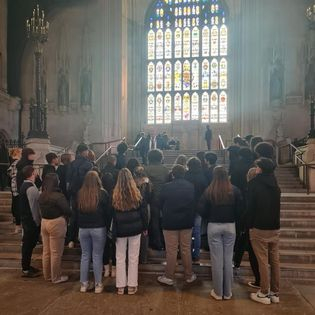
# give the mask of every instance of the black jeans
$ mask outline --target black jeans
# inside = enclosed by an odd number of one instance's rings
[[[38,241],[40,232],[40,227],[36,226],[35,222],[22,222],[23,231],[22,246],[22,270],[27,272],[30,268],[31,264],[31,259],[33,251]]]
[[[68,227],[66,239],[66,243],[73,242],[77,242],[78,238],[78,234],[79,230],[78,225],[78,210],[76,201],[76,197],[74,194],[70,199],[72,211],[72,215],[71,215]]]
[[[112,265],[112,266],[116,266],[116,246],[114,241],[108,237],[107,236],[106,241],[103,256],[103,263],[104,265],[108,265],[111,259]]]
[[[248,252],[250,264],[252,270],[255,278],[255,284],[260,285],[260,278],[258,262],[249,238],[249,231],[244,232],[246,233],[241,233],[238,238],[235,246],[234,259],[234,263],[235,267],[240,267],[240,266],[244,252],[247,250]]]
[[[20,213],[19,204],[19,196],[13,196],[12,194],[12,203],[11,208],[12,214],[15,219],[15,223],[16,225],[20,225],[21,223]]]
[[[152,202],[151,205],[151,216],[149,226],[149,243],[151,248],[160,250],[164,247],[163,244],[163,239],[161,225],[160,210],[158,206],[158,202]]]

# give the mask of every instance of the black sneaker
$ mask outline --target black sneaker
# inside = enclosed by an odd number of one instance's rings
[[[28,269],[34,273],[38,273],[42,272],[38,269],[34,267],[30,266],[30,269]]]
[[[36,273],[30,270],[24,271],[26,270],[22,270],[22,277],[29,278],[34,278],[39,276],[39,273]]]

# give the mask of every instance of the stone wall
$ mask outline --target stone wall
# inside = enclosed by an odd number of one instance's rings
[[[146,43],[145,14],[152,1],[144,0],[96,0],[87,4],[80,4],[54,11],[48,18],[51,22],[49,41],[45,48],[43,68],[46,75],[43,79],[46,86],[46,96],[48,108],[48,130],[52,143],[63,146],[69,145],[72,140],[79,141],[83,139],[100,142],[126,136],[132,141],[139,130],[146,128],[155,134],[165,129],[146,126],[146,95],[145,86],[146,64],[145,59]],[[308,104],[305,100],[305,78],[314,50],[313,34],[308,29],[305,10],[310,1],[284,0],[225,0],[229,10],[230,47],[229,60],[229,124],[213,126],[215,135],[220,134],[227,140],[232,138],[236,134],[259,134],[267,138],[302,137],[308,132]],[[24,131],[28,131],[28,107],[34,94],[34,68],[32,48],[29,44],[24,51],[21,81],[24,110],[22,127]],[[188,123],[180,125],[167,126],[168,135],[178,136],[186,147],[200,147],[203,142],[204,125]],[[81,82],[86,69],[91,76],[91,104],[82,104],[81,95]],[[69,91],[68,102],[58,96],[60,77],[65,77]],[[274,73],[276,81],[280,76],[281,93],[269,90]]]

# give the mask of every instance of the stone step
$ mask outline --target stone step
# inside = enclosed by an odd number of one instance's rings
[[[315,239],[301,239],[283,238],[281,236],[280,241],[280,250],[285,250],[304,251],[315,251]],[[303,255],[303,251],[301,254]]]
[[[306,189],[304,188],[281,188],[280,186],[282,193],[306,193]]]
[[[294,209],[290,210],[281,210],[281,218],[307,219],[315,219],[315,209],[301,210],[297,210]]]
[[[313,194],[308,195],[305,193],[286,193],[282,192],[281,199],[281,203],[285,203],[289,202],[294,203],[315,203],[315,195]]]
[[[315,279],[315,264],[305,264],[287,263],[281,262],[280,266],[282,279],[301,279],[310,280]],[[4,254],[0,253],[0,269],[13,269],[20,270],[20,255],[12,253]],[[165,263],[149,263],[147,264],[139,265],[139,274],[154,274],[159,275],[164,273],[165,269]],[[194,265],[193,268],[194,272],[200,277],[211,277],[211,264],[210,259],[204,261],[199,265]],[[80,263],[79,259],[72,261],[74,260],[63,259],[62,264],[63,271],[79,271],[80,267]],[[249,262],[243,262],[237,276],[252,276],[252,272],[249,266]],[[33,255],[32,263],[36,268],[41,268],[41,255]],[[183,273],[183,267],[180,263],[176,268],[176,273]]]
[[[315,210],[315,203],[301,202],[281,202],[281,210],[289,210],[293,209],[294,210],[298,209],[300,210],[304,209],[311,210]]]
[[[282,229],[281,227],[280,237],[283,238],[306,239],[315,239],[315,229],[313,228],[297,228],[287,227],[283,227]]]
[[[315,219],[307,218],[309,219],[301,218],[281,218],[281,227],[302,228],[315,228]]]

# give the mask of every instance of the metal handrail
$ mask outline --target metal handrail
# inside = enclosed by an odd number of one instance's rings
[[[121,142],[125,140],[126,138],[125,137],[118,139],[109,141],[107,142],[99,142],[91,143],[91,146],[96,145],[107,145],[121,141]]]
[[[220,146],[221,146],[224,151],[226,148],[225,146],[221,135],[219,135]]]
[[[143,138],[144,140],[144,137],[140,137],[139,139],[133,147],[134,148],[136,148],[142,140]]]
[[[99,157],[99,158],[95,160],[95,163],[98,163],[105,155],[111,151],[112,147],[111,146],[103,152]]]

